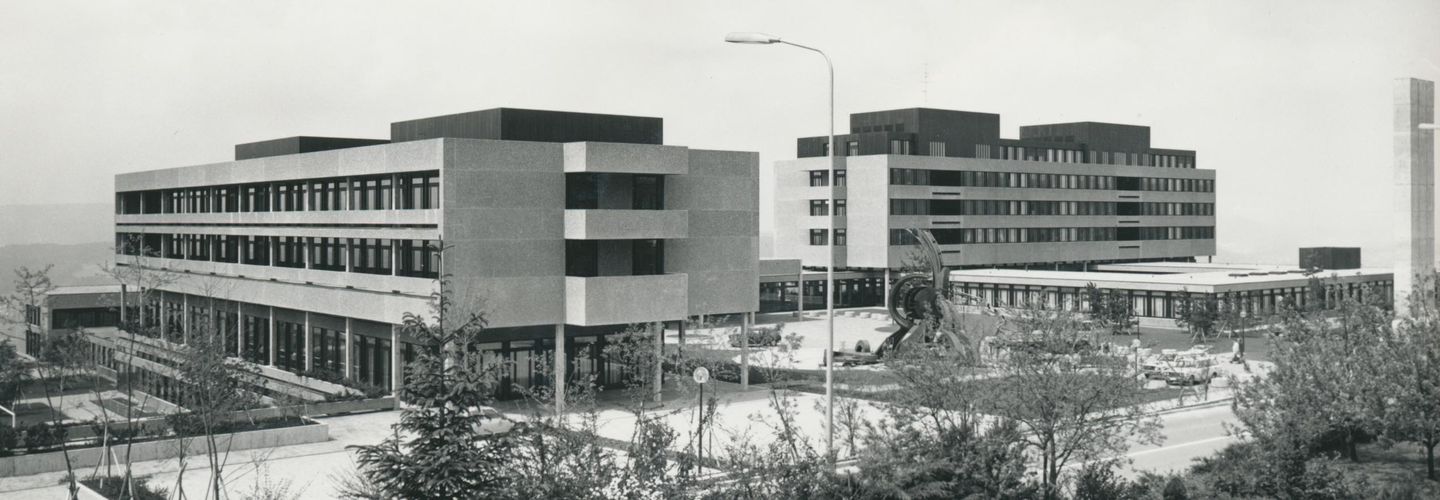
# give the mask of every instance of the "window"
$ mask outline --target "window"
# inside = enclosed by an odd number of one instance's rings
[[[439,208],[439,172],[425,172],[416,174],[409,174],[402,177],[400,187],[401,201],[399,209],[432,209]]]
[[[909,140],[895,139],[890,140],[890,146],[889,153],[893,155],[909,155],[911,152],[911,144]]]
[[[633,199],[632,208],[638,210],[659,210],[664,209],[664,178],[659,175],[644,175],[638,174],[633,176]]]
[[[298,237],[275,237],[276,252],[275,257],[275,265],[280,267],[301,268],[305,268],[305,255],[304,257],[305,245],[304,238]]]
[[[438,242],[427,240],[400,240],[400,268],[397,274],[403,276],[427,278],[433,279],[438,278],[440,259]]]
[[[847,215],[847,199],[835,199],[835,215],[843,217]]]
[[[632,274],[639,276],[664,274],[664,241],[657,239],[640,239],[632,241]]]
[[[835,229],[834,244],[836,246],[845,246],[847,241],[846,234],[846,229]]]
[[[310,238],[310,268],[318,270],[344,271],[346,267],[344,259],[345,255],[344,240],[340,238]]]
[[[824,216],[828,214],[827,200],[810,200],[810,216]]]
[[[828,230],[824,229],[810,229],[810,245],[815,246],[822,246],[826,245],[826,242]]]
[[[846,144],[846,156],[859,156],[860,152],[859,141],[848,141]]]
[[[825,170],[815,170],[809,172],[810,187],[829,186],[829,180]]]
[[[842,187],[846,186],[846,170],[834,170],[835,186],[837,187]]]
[[[350,239],[350,260],[352,271],[362,273],[388,275],[392,274],[392,260],[390,239],[359,238]]]
[[[350,189],[351,201],[350,210],[386,210],[392,208],[391,201],[392,182],[390,176],[381,176],[377,177],[361,178],[351,180]]]
[[[252,265],[270,265],[269,250],[270,242],[268,236],[246,236],[242,245],[242,263]]]

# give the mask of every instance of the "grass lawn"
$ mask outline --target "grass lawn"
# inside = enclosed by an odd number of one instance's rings
[[[1387,447],[1376,444],[1363,445],[1359,448],[1360,462],[1354,463],[1347,460],[1340,460],[1335,463],[1349,472],[1366,477],[1371,484],[1388,485],[1411,483],[1417,487],[1419,494],[1418,498],[1440,498],[1440,482],[1426,479],[1426,466],[1424,452],[1420,447],[1411,443],[1402,443]]]

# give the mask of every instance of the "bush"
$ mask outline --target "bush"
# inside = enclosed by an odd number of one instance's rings
[[[45,422],[41,422],[25,428],[23,434],[24,445],[26,449],[31,451],[48,448],[58,445],[65,440],[67,433],[66,429],[62,426],[55,426]]]
[[[138,476],[132,478],[135,496],[131,497],[128,490],[124,486],[124,478],[120,476],[110,476],[102,478],[96,477],[82,480],[81,483],[108,499],[121,500],[168,500],[168,490],[163,487],[149,485],[149,476]]]
[[[336,371],[323,369],[310,369],[298,374],[302,376],[340,385],[361,393],[358,396],[352,393],[344,394],[326,394],[326,401],[345,401],[380,398],[389,395],[390,391],[383,387],[362,382],[348,378]]]
[[[14,429],[7,426],[0,426],[0,456],[10,456],[19,443],[19,433]]]
[[[855,352],[860,353],[867,353],[872,352],[871,347],[869,342],[865,340],[858,340],[855,346]]]

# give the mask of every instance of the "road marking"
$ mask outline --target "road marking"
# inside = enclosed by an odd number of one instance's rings
[[[1233,436],[1225,435],[1227,436],[1220,436],[1199,440],[1163,447],[1134,452],[1126,455],[1128,457],[1133,457],[1180,448],[1218,441],[1237,439]]]

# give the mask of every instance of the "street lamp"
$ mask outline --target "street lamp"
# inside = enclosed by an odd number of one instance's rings
[[[733,32],[725,35],[725,41],[730,43],[753,44],[784,44],[818,53],[823,57],[827,65],[829,81],[829,108],[827,116],[829,127],[829,135],[827,145],[827,155],[831,161],[828,169],[829,177],[829,191],[827,213],[828,224],[826,248],[827,256],[826,285],[827,341],[824,359],[826,369],[825,392],[826,407],[827,455],[832,461],[835,460],[833,422],[834,418],[833,367],[834,335],[834,298],[836,290],[834,286],[835,220],[836,203],[835,196],[835,166],[836,150],[834,126],[834,68],[829,56],[819,49],[784,40],[777,36],[754,32]],[[804,284],[802,269],[800,284],[802,291]]]

